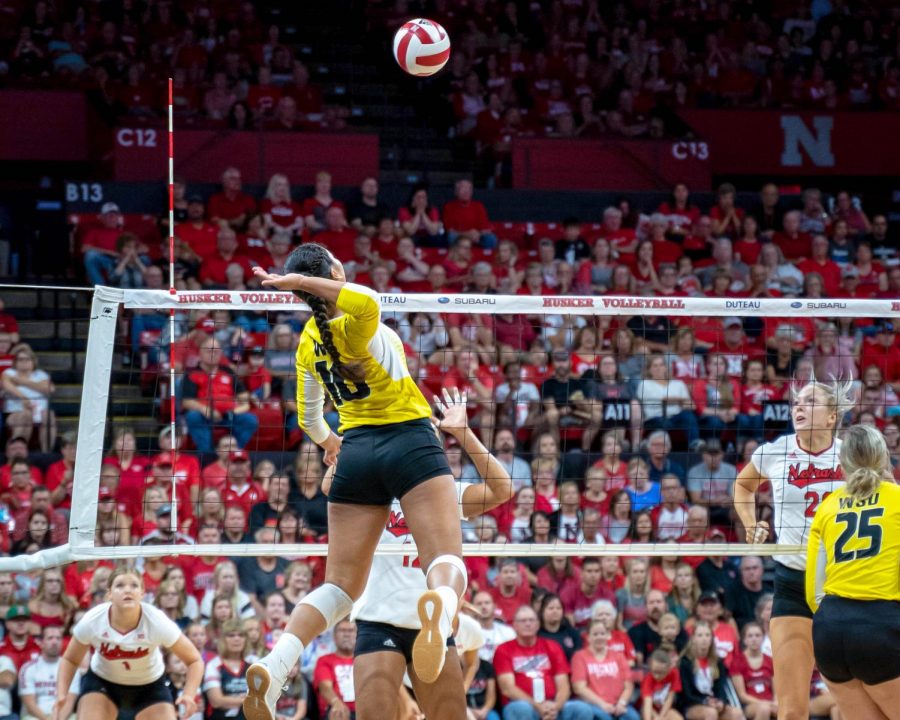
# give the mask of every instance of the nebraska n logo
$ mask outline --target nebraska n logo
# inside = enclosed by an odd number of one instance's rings
[[[779,120],[784,133],[784,145],[780,160],[783,167],[801,167],[805,163],[800,150],[801,146],[814,166],[819,167],[833,167],[835,163],[835,157],[832,150],[831,141],[834,118],[830,116],[815,116],[812,120],[813,129],[809,128],[799,115],[783,115]]]

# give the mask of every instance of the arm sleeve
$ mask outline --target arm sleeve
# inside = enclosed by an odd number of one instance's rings
[[[499,676],[506,673],[512,674],[514,673],[511,661],[505,648],[501,645],[496,649],[493,661],[493,665],[496,675]]]
[[[206,665],[202,685],[202,690],[205,692],[212,688],[216,688],[221,686],[221,677],[219,671],[219,662],[218,658],[215,658]]]
[[[296,392],[297,409],[299,425],[310,437],[315,443],[320,444],[326,440],[330,433],[330,429],[323,417],[324,389],[315,376],[309,370],[298,363],[297,373],[298,377]]]
[[[373,290],[353,283],[347,283],[341,290],[336,303],[338,309],[344,312],[347,317],[345,328],[346,341],[351,355],[358,357],[365,354],[370,341],[377,331],[380,321],[380,304],[378,296]]]
[[[820,601],[824,594],[824,584],[826,575],[827,557],[825,548],[822,542],[822,521],[823,513],[819,512],[815,517],[810,532],[808,540],[805,580],[806,602],[814,614],[817,609]]]

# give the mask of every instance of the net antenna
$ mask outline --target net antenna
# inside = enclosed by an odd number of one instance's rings
[[[107,422],[118,312],[121,305],[129,309],[181,310],[248,309],[290,313],[307,307],[291,293],[268,291],[215,291],[127,290],[98,286],[93,292],[74,477],[69,544],[28,555],[0,559],[0,571],[19,571],[54,566],[74,561],[178,555],[231,556],[277,555],[310,557],[327,555],[326,544],[162,545],[99,547],[95,544],[100,476]],[[800,312],[794,299],[764,299],[751,302],[708,298],[666,298],[575,296],[557,297],[486,295],[389,294],[380,297],[384,311],[447,313],[448,309],[480,314],[579,315],[606,315],[796,317]],[[764,555],[798,553],[805,549],[802,545],[755,545],[731,543],[678,543],[620,544],[568,543],[560,542],[552,544],[466,543],[463,554],[485,556],[578,556],[601,555],[630,556]],[[831,316],[900,318],[900,307],[894,300],[847,300],[828,310]],[[410,555],[415,545],[379,545],[378,554]]]
[[[175,352],[175,333],[176,309],[174,305],[169,310],[169,407],[170,459],[172,471],[171,482],[171,490],[172,512],[170,518],[172,532],[177,532],[178,510],[177,478],[175,468],[177,450]],[[173,77],[168,79],[168,213],[169,235],[168,241],[169,263],[169,292],[171,296],[176,296],[175,279],[174,212],[174,138],[173,115]]]

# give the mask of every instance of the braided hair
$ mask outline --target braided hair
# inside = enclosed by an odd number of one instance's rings
[[[304,301],[310,308],[323,345],[332,360],[332,372],[342,378],[361,383],[364,379],[363,370],[360,363],[347,363],[342,360],[335,345],[327,311],[327,302],[320,297],[304,291],[294,291],[295,295]],[[316,243],[305,243],[294,249],[286,260],[284,267],[286,273],[296,273],[312,277],[331,278],[332,256],[324,246]]]

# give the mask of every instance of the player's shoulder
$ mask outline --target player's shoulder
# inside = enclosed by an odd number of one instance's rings
[[[878,492],[882,498],[882,503],[890,507],[893,512],[900,513],[900,485],[886,479],[880,486]]]
[[[99,623],[106,622],[108,617],[108,613],[111,606],[111,602],[104,602],[88,610],[82,617],[78,624],[87,627],[95,627]]]

